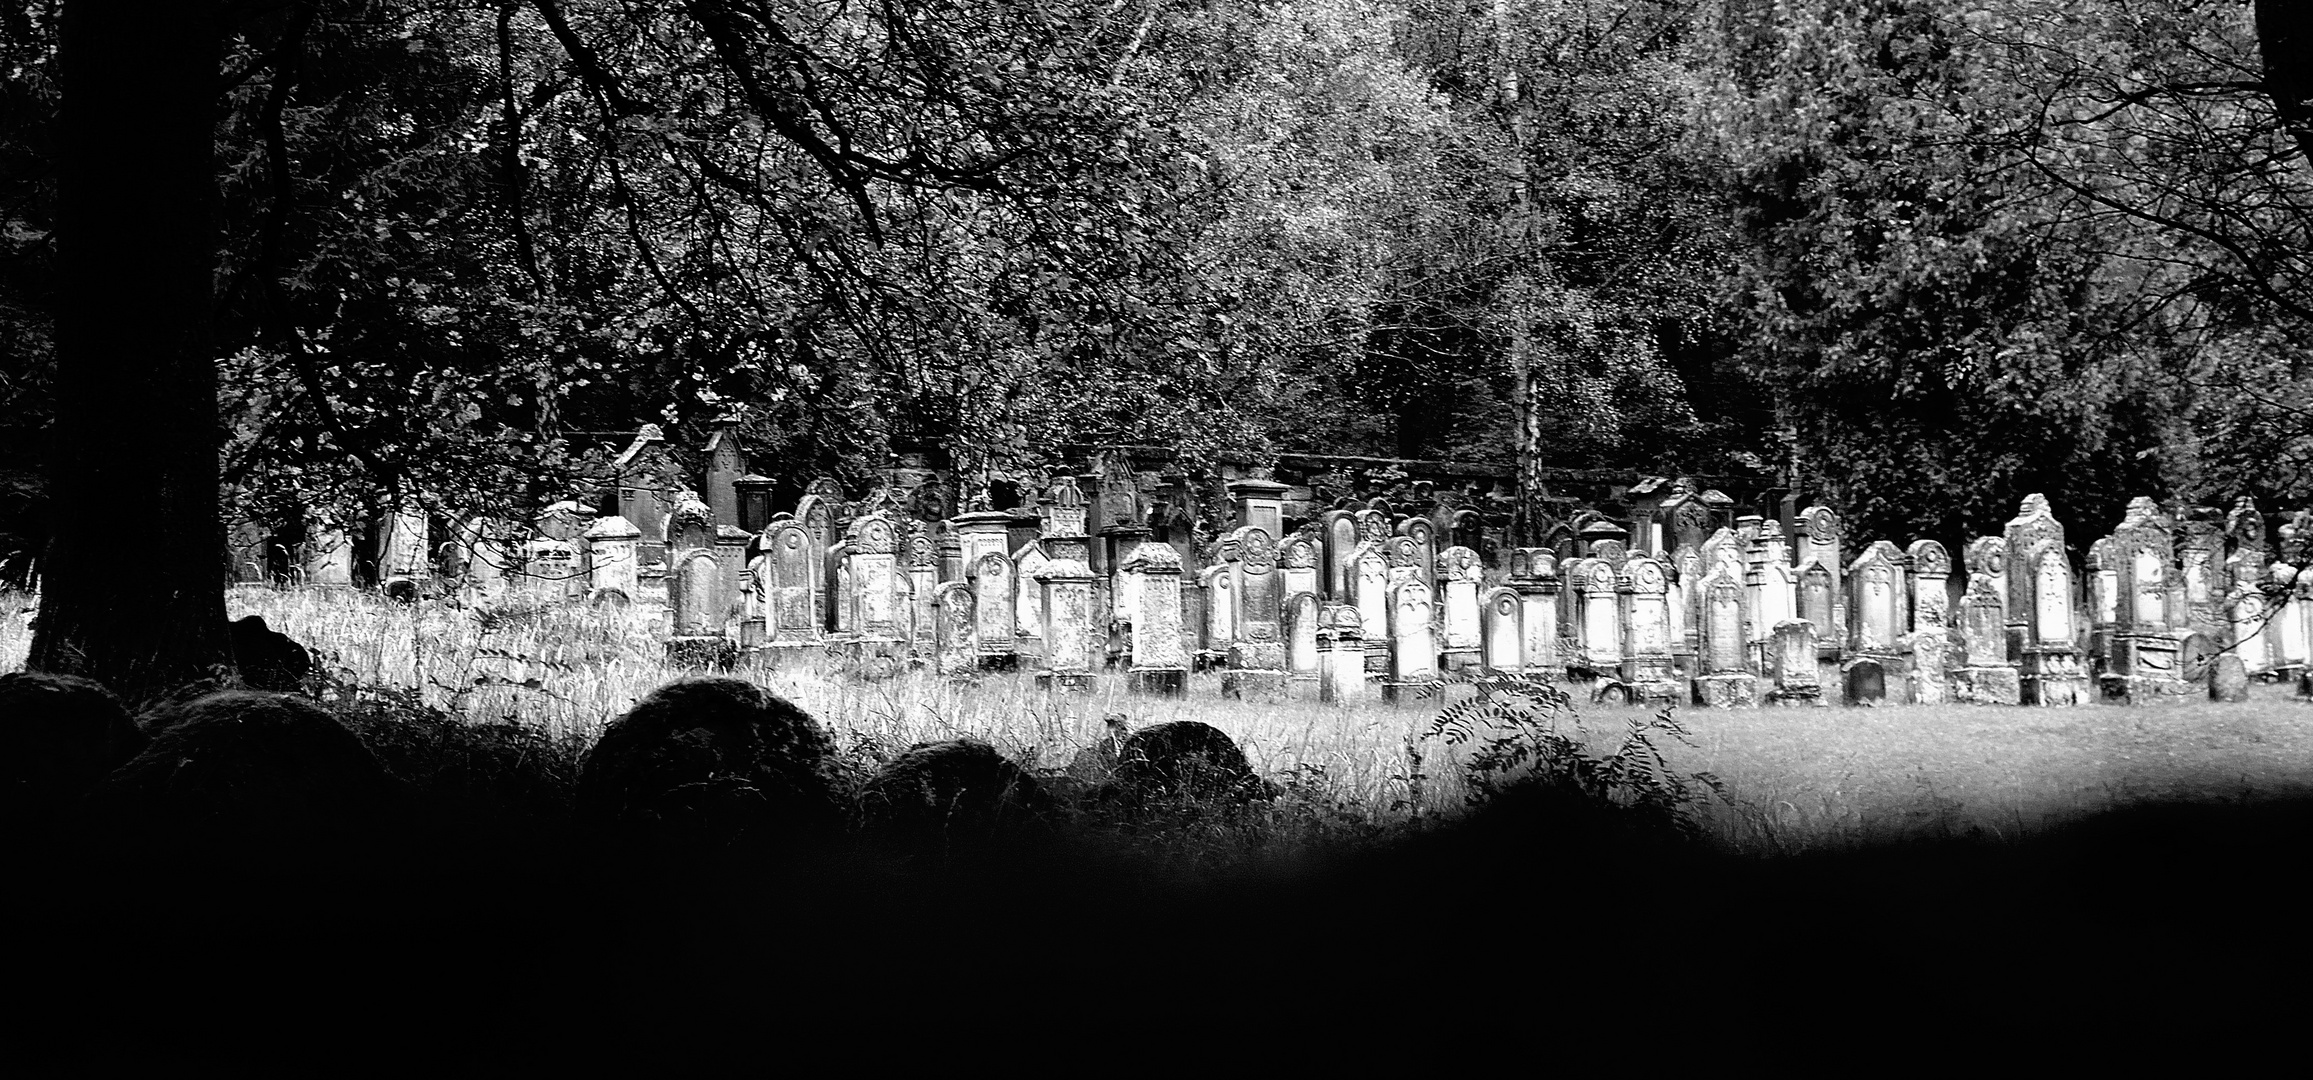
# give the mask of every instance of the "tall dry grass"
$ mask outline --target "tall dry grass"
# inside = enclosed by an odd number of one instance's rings
[[[2257,799],[2313,794],[2313,708],[2278,685],[2257,687],[2250,703],[2059,709],[1939,707],[1678,710],[1695,744],[1665,746],[1674,768],[1716,773],[1733,798],[1703,809],[1721,841],[1740,852],[1789,853],[1912,838],[1966,835],[2015,840],[2089,813],[2149,798]],[[873,761],[918,742],[971,735],[1026,763],[1058,767],[1104,734],[1103,716],[1121,712],[1137,727],[1176,719],[1208,722],[1239,741],[1256,767],[1355,818],[1378,824],[1401,822],[1413,809],[1450,810],[1464,797],[1455,750],[1421,738],[1439,702],[1339,707],[1304,701],[1261,707],[1221,699],[1217,676],[1196,675],[1185,699],[1134,695],[1114,676],[1099,677],[1089,693],[1047,693],[1027,674],[998,673],[959,683],[919,669],[883,679],[861,678],[822,653],[738,672],[811,711],[830,726],[844,750]],[[572,606],[507,605],[477,610],[438,600],[403,605],[357,590],[237,587],[227,594],[231,616],[254,614],[309,646],[346,684],[415,690],[429,706],[470,721],[521,723],[559,739],[587,740],[651,689],[687,674],[665,664],[661,628],[644,619]],[[0,671],[22,667],[29,642],[30,597],[0,594]],[[1578,718],[1594,746],[1617,737],[1629,709],[1579,703]]]

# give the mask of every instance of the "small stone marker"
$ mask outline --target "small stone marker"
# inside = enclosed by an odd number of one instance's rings
[[[2217,657],[2209,666],[2208,685],[2210,699],[2217,702],[2236,703],[2246,701],[2248,696],[2249,677],[2246,665],[2235,652],[2225,652]]]
[[[1849,662],[1844,674],[1847,705],[1881,705],[1886,700],[1886,679],[1884,667],[1877,661],[1866,657]]]

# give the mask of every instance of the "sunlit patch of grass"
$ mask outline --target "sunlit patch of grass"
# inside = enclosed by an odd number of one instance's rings
[[[1719,776],[1732,800],[1698,807],[1720,844],[1741,852],[1787,853],[1910,838],[1972,836],[2011,841],[2094,811],[2150,798],[2277,798],[2313,792],[2313,708],[2281,686],[2257,686],[2249,703],[2058,709],[1939,706],[1676,711],[1695,744],[1663,746],[1671,767]],[[1105,735],[1103,716],[1119,712],[1136,728],[1179,719],[1207,722],[1239,742],[1255,769],[1289,788],[1289,796],[1236,857],[1282,837],[1401,827],[1417,814],[1457,810],[1468,795],[1459,764],[1466,749],[1421,738],[1443,701],[1337,707],[1306,700],[1259,706],[1222,699],[1216,674],[1193,675],[1186,698],[1134,695],[1120,675],[1102,675],[1082,694],[1039,690],[1032,674],[996,672],[956,681],[918,667],[884,679],[857,678],[825,650],[803,650],[775,664],[746,661],[737,673],[799,704],[829,725],[846,757],[862,771],[914,744],[970,735],[1031,768],[1057,769]],[[582,745],[656,686],[690,674],[665,664],[662,627],[627,613],[518,601],[480,610],[435,599],[404,605],[358,590],[237,587],[227,593],[229,615],[256,614],[311,648],[340,684],[403,695],[468,723],[525,725],[559,744]],[[0,671],[22,667],[29,643],[31,597],[0,593]],[[1604,752],[1621,733],[1629,707],[1579,703],[1574,720],[1591,749]]]

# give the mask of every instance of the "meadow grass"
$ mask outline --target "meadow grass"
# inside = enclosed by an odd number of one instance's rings
[[[2281,686],[2258,686],[2248,704],[2096,705],[2067,709],[1930,706],[1675,710],[1693,743],[1662,745],[1674,769],[1717,775],[1729,796],[1700,808],[1711,833],[1727,848],[1746,853],[1783,854],[1908,839],[1972,836],[2014,841],[2090,813],[2145,799],[2261,799],[2313,794],[2313,708]],[[1266,707],[1221,699],[1217,675],[1195,674],[1185,699],[1133,695],[1114,674],[1099,677],[1089,693],[1044,692],[1025,673],[993,673],[962,683],[921,670],[865,679],[824,651],[739,671],[827,722],[845,752],[872,763],[919,742],[972,735],[1029,766],[1059,767],[1102,736],[1104,715],[1122,713],[1136,727],[1177,719],[1208,722],[1238,740],[1257,769],[1329,804],[1340,815],[1382,827],[1463,803],[1458,749],[1424,737],[1441,701],[1337,707],[1306,700]],[[483,611],[434,600],[404,605],[359,591],[240,586],[227,593],[229,615],[255,614],[310,647],[343,685],[413,691],[425,704],[474,722],[518,722],[558,739],[587,740],[651,689],[686,674],[665,664],[661,627],[616,612],[517,603]],[[0,671],[21,668],[29,642],[29,598],[0,596]],[[1607,749],[1638,709],[1579,702],[1575,719],[1591,746]]]

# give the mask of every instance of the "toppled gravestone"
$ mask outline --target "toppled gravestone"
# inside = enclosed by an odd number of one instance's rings
[[[353,733],[317,704],[294,695],[228,690],[166,705],[144,718],[150,744],[93,790],[89,801],[102,820],[224,840],[260,840],[326,836],[341,828],[383,826],[406,809],[404,790]]]
[[[1055,805],[1037,780],[982,741],[961,739],[915,745],[880,768],[863,786],[856,801],[859,826],[872,839],[906,848],[921,849],[968,847],[1028,828],[1048,818]]]
[[[608,726],[582,761],[575,804],[581,820],[598,829],[717,843],[773,837],[826,828],[840,820],[832,741],[826,730],[804,710],[758,686],[739,679],[714,677],[683,680],[657,688]]]
[[[49,818],[82,796],[117,767],[134,757],[147,741],[120,700],[101,684],[75,676],[33,672],[0,673],[0,812],[11,825]]]
[[[1118,749],[1117,760],[1108,794],[1130,808],[1149,809],[1162,806],[1237,805],[1274,796],[1275,788],[1254,773],[1241,749],[1221,730],[1199,721],[1171,721],[1132,732]]]

